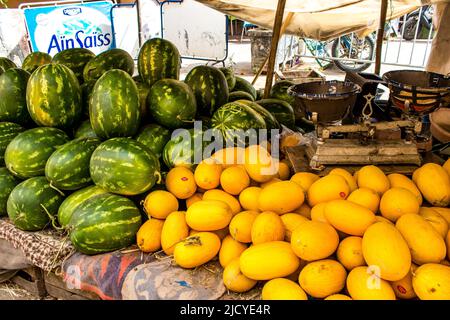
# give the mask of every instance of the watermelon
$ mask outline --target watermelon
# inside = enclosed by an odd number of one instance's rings
[[[257,94],[256,90],[251,83],[246,80],[243,78],[236,76],[236,83],[233,89],[233,91],[243,91],[248,93],[253,96],[253,100],[256,100],[257,96]]]
[[[81,99],[81,90],[77,78],[71,70],[63,65],[57,64],[47,64],[36,69],[29,79],[26,94],[27,107],[32,119],[40,126],[55,127],[63,129],[69,128],[80,119],[82,110]]]
[[[236,83],[236,79],[234,73],[233,68],[229,67],[221,67],[223,68],[219,68],[219,69],[224,75],[227,81],[229,91],[231,92],[233,89]]]
[[[174,44],[167,40],[159,38],[153,38],[146,41],[140,49],[138,57],[138,66],[139,74],[143,81],[150,87],[159,80],[164,79],[174,79],[178,80],[179,78],[181,63],[181,58],[178,50]]]
[[[135,135],[140,124],[141,118],[138,89],[131,76],[124,71],[115,69],[106,72],[96,83],[93,89],[89,105],[89,114],[92,127],[97,136],[102,139],[108,139],[114,137],[126,137]]]
[[[159,158],[161,157],[164,147],[171,137],[171,132],[166,128],[160,125],[156,124],[150,124],[143,127],[135,139],[146,146]]]
[[[227,103],[229,91],[227,81],[223,73],[216,68],[209,66],[196,66],[187,75],[184,81],[189,85],[194,93],[197,103],[198,112],[200,115],[211,116],[217,108]]]
[[[262,106],[266,109],[277,119],[279,123],[289,128],[293,129],[295,124],[295,116],[294,111],[291,105],[287,102],[283,100],[275,99],[263,99],[255,102]]]
[[[270,97],[273,98],[283,100],[287,102],[292,106],[294,102],[294,97],[290,96],[287,92],[288,88],[294,85],[295,85],[295,83],[291,81],[287,80],[281,80],[273,85],[270,92]]]
[[[49,54],[42,52],[32,52],[23,61],[21,69],[25,70],[31,74],[32,73],[39,67],[52,62],[52,58]]]
[[[147,98],[150,92],[150,88],[146,83],[140,82],[139,82],[135,80],[136,85],[138,89],[139,97],[139,104],[141,113],[141,117],[142,121],[147,123],[150,119],[148,110],[147,105]]]
[[[229,94],[228,102],[231,102],[239,100],[245,100],[254,101],[254,99],[252,95],[247,92],[243,91],[234,91]]]
[[[84,67],[89,61],[95,57],[95,54],[91,51],[85,48],[70,48],[72,49],[67,49],[59,52],[54,56],[52,62],[55,63],[62,64],[69,68],[73,71],[81,85],[84,81],[83,74]]]
[[[142,222],[140,211],[132,201],[122,196],[107,193],[92,197],[79,205],[75,210],[70,220],[70,239],[72,243],[79,252],[90,255],[113,251],[124,248],[135,242],[136,234],[140,227]]]
[[[17,124],[10,122],[0,122],[0,165],[4,165],[5,164],[4,159],[5,152],[7,147],[12,140],[20,133],[25,130],[24,129],[24,128]]]
[[[63,196],[56,190],[52,188],[45,177],[33,177],[18,184],[12,191],[7,201],[7,208],[8,216],[16,227],[25,231],[36,231],[44,229],[53,219],[57,212],[59,207],[63,200]]]
[[[297,119],[296,124],[296,128],[300,128],[301,129],[306,133],[314,131],[316,129],[314,123],[310,120],[307,119],[303,117],[299,119]]]
[[[9,59],[4,57],[0,57],[0,75],[7,70],[13,68],[17,68],[16,64],[14,62]]]
[[[74,137],[77,138],[98,138],[91,126],[90,120],[86,120],[82,122],[76,130],[74,134]]]
[[[147,191],[152,188],[160,176],[160,165],[158,159],[153,152],[144,145],[130,138],[114,138],[101,143],[93,153],[90,162],[90,171],[92,179],[95,184],[110,192],[125,195],[136,195]]]
[[[7,169],[16,176],[24,179],[37,176],[43,176],[45,173],[45,166],[48,159],[58,146],[62,145],[68,142],[69,138],[64,131],[55,128],[45,127],[40,127],[36,128],[30,129],[18,134],[8,145],[5,152],[5,161]]]
[[[180,165],[191,168],[202,160],[203,150],[208,143],[203,141],[203,131],[201,130],[192,128],[188,130],[184,129],[174,131],[171,138],[164,147],[163,154],[163,160],[167,167],[170,168]]]
[[[151,114],[155,121],[164,126],[174,129],[181,127],[192,126],[194,121],[197,109],[196,104],[196,99],[192,91],[188,85],[182,81],[171,79],[158,80],[151,88],[148,97],[147,104]]]
[[[130,76],[133,75],[134,69],[134,61],[130,54],[124,50],[116,48],[104,52],[89,60],[86,64],[83,70],[83,78],[85,82],[99,79],[104,73],[110,70],[115,69],[119,69],[127,72]]]
[[[89,166],[90,158],[93,152],[100,143],[100,140],[93,138],[83,138],[73,140],[59,147],[49,158],[46,164],[45,173],[47,179],[53,187],[63,190],[76,190],[84,187],[92,183],[89,170]]]
[[[245,134],[249,129],[266,129],[266,124],[264,118],[255,110],[240,101],[234,101],[226,104],[218,109],[214,114],[211,120],[211,128],[219,131],[224,140],[227,145],[233,144],[239,146],[244,146],[248,144],[247,138]],[[252,133],[248,131],[247,135],[251,135]],[[258,138],[253,136],[251,138],[253,139]]]
[[[96,185],[92,185],[76,191],[70,195],[63,201],[58,210],[58,214],[57,215],[59,224],[63,227],[66,227],[69,223],[75,209],[85,201],[97,195],[104,194],[108,192]]]
[[[22,69],[12,68],[0,75],[0,121],[9,121],[25,125],[33,122],[32,121],[28,111],[26,101],[26,94],[27,84],[30,74]]]
[[[82,110],[83,108],[82,117],[83,118],[89,118],[89,102],[92,95],[92,92],[96,82],[95,80],[91,81],[85,82],[80,86],[81,90]]]
[[[256,99],[254,100],[262,100],[264,96],[264,88],[261,88],[257,90],[256,93]]]
[[[1,167],[0,170],[0,191],[1,189],[0,196],[0,217],[3,216],[7,215],[7,201],[9,196],[11,192],[20,181],[9,172],[6,167]]]
[[[269,130],[276,129],[280,129],[280,125],[277,120],[270,112],[260,105],[254,102],[246,100],[238,100],[238,102],[245,104],[250,107],[256,111],[263,117],[266,124],[266,128]]]

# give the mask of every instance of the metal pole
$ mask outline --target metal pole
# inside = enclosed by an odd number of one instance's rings
[[[388,4],[388,0],[381,0],[381,8],[379,26],[377,34],[376,52],[375,69],[375,74],[380,74],[381,62],[382,49],[384,33],[384,28],[386,20]]]
[[[278,3],[274,23],[272,35],[271,47],[269,57],[268,63],[268,67],[266,81],[264,93],[264,98],[268,98],[270,93],[270,89],[271,89],[276,58],[277,49],[280,36],[281,27],[285,8],[286,0],[278,0]]]

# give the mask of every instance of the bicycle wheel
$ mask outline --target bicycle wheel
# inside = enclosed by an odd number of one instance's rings
[[[333,41],[332,48],[332,56],[338,58],[360,59],[363,60],[372,60],[374,52],[375,46],[374,40],[370,37],[367,36],[362,42],[355,36],[351,37],[347,35],[337,39]],[[363,71],[370,67],[371,63],[367,63],[352,61],[338,60],[334,60],[334,64],[342,71],[359,72]],[[351,53],[350,50],[350,43],[354,42],[351,46]],[[346,39],[342,39],[346,37]]]

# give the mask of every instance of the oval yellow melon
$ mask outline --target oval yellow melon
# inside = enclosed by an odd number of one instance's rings
[[[245,163],[245,168],[249,176],[254,180],[260,183],[263,183],[269,181],[277,175],[278,169],[278,162],[274,160],[265,148],[257,145],[251,145],[245,149],[244,159]]]
[[[394,173],[387,176],[389,180],[391,189],[392,188],[394,188],[398,187],[403,188],[408,190],[414,194],[418,201],[419,205],[422,205],[423,199],[422,195],[417,187],[413,181],[404,175],[396,173]]]
[[[316,221],[327,223],[328,223],[327,219],[326,219],[324,210],[327,203],[328,202],[323,202],[314,206],[311,210],[311,220]]]
[[[234,216],[231,221],[229,225],[229,232],[232,237],[236,240],[243,243],[251,243],[252,241],[251,234],[252,226],[255,220],[259,213],[255,211],[243,211]]]
[[[432,225],[427,222],[422,216],[413,214],[405,214],[397,220],[396,227],[398,229],[408,245],[411,251],[412,259],[415,263],[419,265],[427,263],[438,263],[446,257],[446,245],[444,240],[440,234],[434,229]]]
[[[222,190],[214,189],[213,189],[206,191],[203,195],[203,200],[216,200],[224,202],[228,204],[232,211],[233,215],[237,214],[237,213],[241,212],[241,207],[239,201],[233,196],[229,194]]]
[[[152,252],[158,251],[161,247],[161,234],[164,223],[164,220],[154,219],[149,219],[141,226],[136,235],[137,244],[140,250],[147,253]]]
[[[374,223],[375,219],[375,214],[367,208],[346,200],[334,200],[329,202],[328,202],[324,209],[325,217],[332,226],[338,230],[347,234],[357,236],[362,236],[368,227]]]
[[[202,200],[195,203],[188,208],[186,214],[186,221],[189,227],[195,230],[200,231],[213,231],[225,228],[230,222],[233,216],[230,208],[227,203],[221,201],[215,200]]]
[[[226,288],[231,291],[239,293],[246,292],[250,290],[257,284],[257,280],[250,279],[244,275],[242,273],[240,269],[240,262],[239,258],[235,258],[230,262],[227,265],[224,269],[223,274],[223,281]]]
[[[220,249],[221,243],[219,238],[216,234],[209,232],[200,232],[183,240],[175,245],[174,254],[174,259],[177,264],[183,268],[194,268],[206,263],[216,256]]]
[[[389,180],[381,169],[373,165],[363,166],[358,172],[357,181],[359,188],[368,188],[373,190],[379,194],[380,196],[390,188],[390,184]]]
[[[217,235],[221,241],[226,237],[230,234],[229,233],[228,226],[225,228],[213,231],[209,231]],[[189,232],[189,236],[192,236],[201,232],[203,232],[204,231],[199,231],[191,229]]]
[[[187,199],[186,200],[186,207],[188,208],[193,204],[201,200],[202,200],[203,194],[201,193],[196,193]]]
[[[166,189],[176,197],[179,199],[186,199],[192,196],[197,190],[197,186],[195,180],[194,175],[188,168],[184,167],[175,167],[170,170],[166,177]]]
[[[298,172],[291,177],[290,180],[291,181],[295,182],[301,186],[305,193],[306,192],[307,192],[311,185],[316,181],[320,179],[321,178],[317,175],[309,172]]]
[[[311,219],[311,207],[305,202],[297,209],[292,212],[303,216],[304,217],[308,219]]]
[[[276,278],[288,276],[296,271],[300,264],[300,260],[292,250],[291,246],[289,243],[282,241],[275,241],[273,242],[267,242],[251,246],[242,253],[240,257],[240,268],[242,273],[250,279],[259,280],[268,280]]]
[[[282,181],[273,184],[262,189],[262,190],[259,196],[259,209],[262,211],[271,211],[280,214],[291,212],[299,207],[303,204],[304,200],[304,196],[302,188],[294,182],[288,181]]]
[[[450,179],[447,171],[437,164],[431,163],[427,163],[421,167],[418,176],[417,174],[416,184],[418,188],[421,192],[423,196],[428,202],[434,206],[442,207],[446,207],[450,205]]]
[[[443,216],[441,215],[435,210],[431,208],[423,207],[421,207],[419,211],[419,215],[423,217],[427,222],[431,224],[440,235],[444,238],[445,238],[449,229],[449,225]]]
[[[334,260],[326,259],[328,260],[322,260],[311,262],[304,267],[300,273],[299,278],[299,284],[308,294],[315,298],[324,298],[330,295],[338,293],[344,288],[347,273],[344,267],[338,262]]]
[[[245,189],[239,194],[239,201],[243,209],[248,210],[254,210],[259,211],[259,196],[262,190],[262,188],[258,187],[249,187]]]
[[[241,166],[233,166],[228,168],[223,171],[220,177],[220,184],[223,190],[228,193],[234,195],[238,195],[246,188],[250,185],[250,179],[245,169]]]
[[[328,257],[336,251],[339,243],[339,237],[335,229],[327,223],[312,221],[306,221],[298,226],[292,233],[291,239],[291,243],[294,253],[302,259],[308,261],[320,260]]]
[[[398,230],[392,225],[381,222],[377,222],[368,228],[364,234],[362,242],[362,250],[364,259],[368,266],[378,267],[380,272],[379,277],[385,280],[392,281],[396,281],[402,279],[409,272],[411,265],[411,254],[407,244]]]
[[[222,241],[221,247],[219,253],[219,261],[222,267],[226,267],[232,260],[239,257],[243,251],[247,249],[247,245],[237,241],[232,237],[228,234]]]
[[[418,168],[413,172],[412,176],[412,180],[416,185],[417,187],[417,179],[419,175],[421,167]]]
[[[307,295],[299,285],[293,281],[283,278],[277,278],[269,281],[265,284],[262,290],[262,300],[308,300]]]
[[[244,164],[244,157],[245,149],[238,147],[230,147],[219,150],[210,157],[216,160],[226,168],[230,166],[241,164]]]
[[[402,188],[391,188],[383,194],[380,203],[380,211],[382,216],[394,222],[398,220],[398,218],[405,214],[419,214],[419,204],[416,197],[409,190]]]
[[[158,219],[165,219],[170,213],[178,210],[179,206],[178,200],[174,195],[167,191],[161,190],[157,190],[149,193],[146,197],[144,201],[144,209],[147,214],[152,217]]]
[[[416,295],[413,288],[412,281],[412,271],[414,271],[418,267],[413,264],[411,267],[411,269],[405,277],[397,281],[391,282],[391,285],[394,291],[397,298],[402,299],[412,299],[416,297]]]
[[[432,207],[432,209],[436,211],[446,220],[450,227],[450,208],[436,207]]]
[[[282,180],[278,178],[274,178],[270,180],[271,181],[265,182],[260,184],[260,187],[263,189],[275,183],[283,181]]]
[[[205,190],[213,189],[218,187],[220,183],[220,179],[222,172],[223,166],[216,160],[211,158],[201,161],[197,166],[194,172],[194,176],[197,186]]]
[[[284,225],[285,229],[285,236],[284,240],[288,242],[290,242],[292,233],[299,225],[308,221],[310,221],[308,219],[301,215],[294,213],[288,213],[281,215],[281,219]]]
[[[279,179],[284,181],[285,180],[289,180],[290,176],[290,169],[289,164],[284,161],[286,160],[283,160],[279,162],[278,175]]]
[[[447,257],[450,262],[450,230],[449,230],[446,237],[447,254]]]
[[[332,295],[331,295],[325,298],[324,300],[352,300],[349,296],[341,294],[334,294]]]
[[[349,271],[357,267],[366,265],[363,255],[362,248],[362,237],[350,236],[341,241],[338,247],[337,252],[337,258],[340,263]]]
[[[175,245],[179,242],[188,237],[189,233],[189,228],[186,222],[186,217],[185,212],[177,211],[169,214],[164,223],[161,233],[161,244],[162,248],[167,255],[171,255],[173,253]]]
[[[329,173],[329,175],[339,175],[343,177],[346,181],[350,188],[350,192],[352,192],[358,188],[356,181],[356,180],[352,175],[351,173],[344,169],[340,168],[334,168],[336,169],[332,169]]]
[[[323,202],[327,202],[333,200],[342,199],[346,199],[350,193],[350,189],[346,181],[342,176],[336,175],[329,175],[321,178],[312,184],[307,193],[308,201],[309,205],[313,207],[317,204]]]
[[[389,282],[378,277],[376,273],[369,267],[362,266],[355,268],[349,272],[346,283],[347,285],[347,290],[349,294],[353,300],[396,300],[395,294]]]
[[[440,264],[428,263],[430,264],[425,264],[417,268],[413,273],[413,278],[412,282],[414,290],[418,297],[422,300],[450,300],[450,267]]]
[[[395,224],[391,221],[382,216],[376,215],[375,218],[376,222],[382,222],[387,223],[393,225]]]
[[[257,244],[274,241],[279,241],[284,240],[285,234],[285,228],[283,223],[279,215],[273,212],[263,212],[257,216],[252,225],[251,234],[252,243]]]
[[[380,197],[377,192],[373,191],[372,189],[366,188],[358,188],[350,194],[347,200],[360,205],[367,208],[373,212],[373,213],[377,213],[379,208],[380,198]]]

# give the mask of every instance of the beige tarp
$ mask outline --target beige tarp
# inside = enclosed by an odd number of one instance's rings
[[[446,75],[450,73],[450,6],[449,2],[444,4],[439,4],[436,6],[435,15],[433,18],[433,22],[437,30],[438,30],[433,40],[432,47],[426,70]]]

